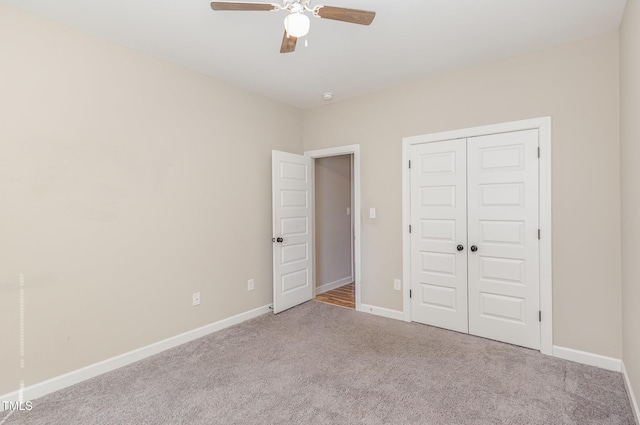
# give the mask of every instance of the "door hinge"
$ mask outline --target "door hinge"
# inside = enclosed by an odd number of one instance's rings
[[[541,322],[541,310],[539,310],[539,322]]]
[[[409,233],[411,233],[412,229],[412,227],[413,226],[409,225]]]
[[[538,238],[540,241],[541,237],[541,229],[538,229]]]
[[[537,155],[539,159],[541,155],[540,147],[538,147],[537,150]]]
[[[409,297],[412,298],[412,291],[410,288],[409,293]]]
[[[411,166],[411,160],[409,160],[408,163],[408,167],[410,170]]]

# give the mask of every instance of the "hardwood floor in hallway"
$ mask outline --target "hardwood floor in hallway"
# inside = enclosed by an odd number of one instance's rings
[[[355,286],[353,282],[348,284],[318,295],[315,298],[316,301],[322,302],[328,304],[350,309],[355,309]]]

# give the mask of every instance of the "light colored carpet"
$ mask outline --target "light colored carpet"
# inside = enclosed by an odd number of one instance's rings
[[[620,374],[549,357],[534,351],[414,323],[406,323],[340,308],[312,301],[277,315],[265,315],[173,349],[34,401],[34,410],[12,414],[4,425],[27,424],[137,424],[454,424],[599,425],[616,424],[633,425],[634,421]]]

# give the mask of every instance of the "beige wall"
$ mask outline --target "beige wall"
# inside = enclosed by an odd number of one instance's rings
[[[622,230],[622,279],[623,321],[623,360],[631,381],[636,397],[640,397],[640,227],[640,21],[640,0],[628,0],[620,35],[621,77],[621,154]]]
[[[272,302],[271,191],[270,184],[271,148],[301,153],[302,114],[296,109],[169,64],[0,5],[0,176],[0,395],[17,389],[21,378],[28,385]],[[18,274],[25,276],[26,367],[23,374],[18,365]],[[191,293],[201,291],[202,305],[191,307]],[[247,292],[248,278],[255,278],[256,290]]]
[[[620,220],[619,81],[618,33],[610,34],[523,56],[401,86],[388,90],[304,112],[304,149],[308,150],[359,143],[361,148],[362,211],[377,207],[377,218],[373,220],[363,214],[362,235],[362,302],[395,310],[402,309],[401,292],[393,291],[393,278],[400,278],[402,273],[401,192],[402,137],[545,116],[553,117],[553,214],[554,344],[617,358],[621,356]]]
[[[315,159],[315,207],[316,287],[327,285],[341,280],[352,279],[352,259],[351,244],[352,240],[351,215],[347,215],[347,208],[351,208],[351,154]]]

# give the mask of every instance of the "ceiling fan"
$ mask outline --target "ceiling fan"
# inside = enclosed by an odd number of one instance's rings
[[[262,3],[215,1],[211,2],[211,8],[215,11],[263,11],[286,10],[288,13],[284,20],[285,29],[280,52],[285,53],[293,52],[295,50],[297,39],[304,36],[309,32],[310,24],[309,18],[304,12],[309,12],[315,17],[365,25],[370,25],[375,16],[375,12],[353,9],[319,5],[314,7],[310,7],[311,0],[282,0],[282,4],[274,3]]]

